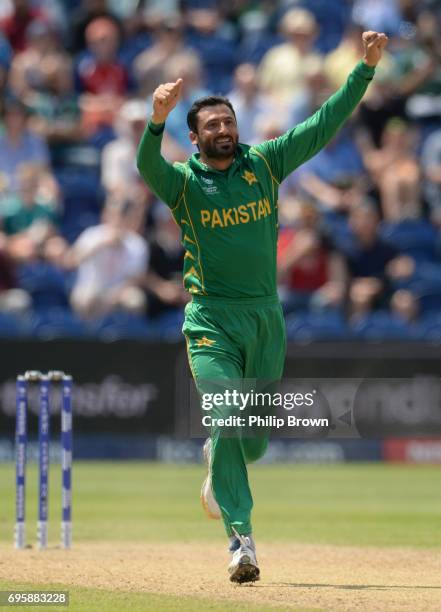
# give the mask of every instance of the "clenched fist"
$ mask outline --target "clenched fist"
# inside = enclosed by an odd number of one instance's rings
[[[384,49],[388,42],[388,37],[383,33],[379,33],[371,31],[367,31],[362,34],[362,38],[365,51],[363,61],[370,66],[376,66],[381,58],[383,49]]]
[[[153,123],[162,123],[166,121],[167,117],[179,101],[183,80],[179,79],[174,83],[168,83],[162,84],[153,92],[153,108],[152,119]]]

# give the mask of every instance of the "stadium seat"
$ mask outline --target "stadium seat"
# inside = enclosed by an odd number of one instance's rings
[[[63,234],[69,242],[73,242],[84,229],[99,222],[100,215],[104,200],[104,192],[101,186],[100,181],[99,174],[93,171],[75,168],[67,168],[62,171],[57,172],[56,176],[63,194],[63,212],[60,225]]]
[[[39,310],[56,307],[68,307],[68,282],[67,275],[59,268],[47,262],[40,261],[27,263],[20,265],[17,270],[18,283],[20,287],[28,292],[32,297],[34,309]]]
[[[90,227],[100,224],[100,216],[99,212],[89,211],[78,215],[79,216],[71,216],[63,218],[61,226],[61,230],[64,237],[69,243],[73,243],[83,231]]]
[[[25,315],[21,316],[0,312],[0,338],[5,339],[28,337],[31,333],[29,323],[29,318]]]
[[[287,336],[289,340],[293,340],[302,343],[306,343],[317,340],[327,341],[336,340],[345,340],[348,336],[348,330],[343,317],[340,313],[330,311],[321,313],[294,313],[286,317]]]
[[[441,291],[436,291],[432,292],[422,293],[418,296],[420,308],[421,313],[425,314],[433,312],[441,313]]]
[[[441,267],[439,262],[422,262],[417,268],[416,273],[417,277],[427,283],[427,286],[430,286],[432,290],[439,290],[441,293]]]
[[[411,277],[402,279],[391,279],[390,281],[393,289],[408,289],[417,295],[435,292],[441,293],[441,267],[438,262],[426,261],[416,262],[416,267],[414,273]]]
[[[388,243],[402,253],[410,255],[417,261],[424,261],[436,259],[436,249],[437,233],[435,227],[428,222],[423,220],[405,220],[398,223],[391,223],[383,222],[380,227],[380,236]]]
[[[150,323],[145,317],[123,312],[115,312],[93,321],[89,324],[89,333],[101,340],[110,342],[112,341],[125,339],[138,340],[151,340],[155,338],[156,334],[154,329]]]
[[[432,312],[425,315],[421,320],[418,325],[418,339],[425,341],[434,342],[441,342],[441,312]]]
[[[182,309],[168,311],[158,317],[153,321],[158,334],[159,339],[168,342],[177,342],[182,340],[182,328],[184,321],[184,314]]]
[[[353,338],[367,340],[373,342],[380,342],[384,340],[411,340],[416,338],[416,331],[414,327],[395,317],[387,311],[377,311],[369,314],[351,325],[351,333]]]
[[[87,325],[68,309],[58,308],[53,308],[42,312],[34,313],[31,320],[31,331],[34,336],[43,340],[52,340],[60,338],[82,339],[91,336]]]

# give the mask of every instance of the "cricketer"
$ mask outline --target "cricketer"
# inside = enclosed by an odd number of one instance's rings
[[[195,100],[187,116],[190,140],[199,150],[184,163],[170,163],[161,156],[161,142],[167,117],[179,100],[183,80],[162,84],[153,93],[153,111],[140,143],[137,158],[139,172],[154,193],[168,205],[175,220],[182,230],[182,243],[185,249],[183,283],[193,300],[186,306],[183,330],[187,343],[190,367],[199,392],[204,392],[204,381],[216,379],[227,380],[250,379],[281,380],[286,344],[284,320],[277,293],[276,264],[278,225],[278,186],[289,174],[327,145],[358,105],[367,89],[388,40],[385,34],[370,31],[363,33],[364,56],[349,75],[345,84],[313,115],[278,138],[253,146],[240,143],[234,109],[228,99],[220,96],[211,96]],[[232,558],[228,568],[230,581],[240,583],[258,580],[260,574],[251,524],[252,497],[247,476],[247,464],[258,459],[265,453],[269,436],[250,437],[221,435],[221,428],[214,426],[204,447],[209,472],[200,492],[203,506],[209,517],[223,519]]]

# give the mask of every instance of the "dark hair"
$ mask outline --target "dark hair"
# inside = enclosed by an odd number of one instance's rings
[[[236,120],[236,115],[233,107],[231,103],[228,98],[222,96],[218,96],[212,95],[213,96],[208,96],[197,99],[192,105],[187,115],[187,124],[190,130],[197,133],[197,115],[200,110],[205,107],[220,105],[225,105],[231,110]]]

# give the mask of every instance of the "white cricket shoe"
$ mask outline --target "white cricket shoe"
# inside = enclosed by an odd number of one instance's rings
[[[251,534],[247,536],[239,535],[235,530],[236,539],[230,547],[230,551],[233,552],[232,560],[228,567],[228,571],[230,575],[230,581],[238,583],[254,582],[260,579],[260,571],[257,562],[254,542]]]
[[[203,508],[209,518],[217,520],[221,518],[221,511],[219,506],[215,499],[212,488],[211,475],[211,465],[212,443],[211,438],[208,438],[204,444],[203,451],[204,457],[208,467],[208,473],[202,485],[200,497]]]

